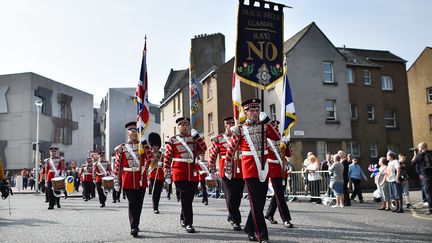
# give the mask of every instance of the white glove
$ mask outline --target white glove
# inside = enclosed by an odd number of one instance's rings
[[[194,138],[198,138],[199,137],[199,133],[194,129],[191,129],[191,136]]]
[[[161,161],[160,160],[157,164],[157,165],[159,168],[163,167],[163,162]]]
[[[167,184],[171,184],[171,175],[165,175],[165,181]]]
[[[115,185],[114,188],[116,192],[119,192],[120,190],[120,186],[119,185]]]
[[[266,113],[264,112],[260,112],[259,117],[260,122],[264,123],[265,124],[269,122],[270,120],[270,119]]]

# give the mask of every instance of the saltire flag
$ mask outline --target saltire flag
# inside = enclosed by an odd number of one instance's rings
[[[242,124],[246,119],[246,118],[245,114],[241,105],[242,102],[241,95],[240,81],[237,77],[237,76],[234,70],[232,80],[232,91],[233,111],[233,116],[236,123],[237,124]]]
[[[150,122],[149,106],[148,95],[148,79],[146,61],[146,37],[145,42],[142,61],[141,66],[140,76],[137,88],[135,94],[134,102],[137,107],[137,125],[139,140],[140,144],[139,149],[140,154],[144,153],[144,150],[142,146],[142,142],[146,141],[144,134]]]
[[[290,128],[296,124],[296,117],[294,105],[290,87],[287,72],[286,72],[284,77],[283,88],[282,108],[281,110],[282,130],[282,134],[283,141],[287,142],[290,140],[290,136],[289,132]]]
[[[191,128],[193,128],[199,131],[202,130],[201,127],[203,125],[202,114],[202,100],[199,87],[196,81],[196,76],[193,64],[192,54],[192,50],[191,49],[190,56],[190,66],[189,70],[190,80],[189,86],[190,94],[190,110]]]

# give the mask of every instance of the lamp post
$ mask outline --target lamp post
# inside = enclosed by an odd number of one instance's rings
[[[40,99],[39,99],[35,101],[35,104],[37,108],[37,118],[36,137],[36,150],[35,169],[35,194],[36,196],[39,192],[39,185],[38,181],[39,173],[39,161],[40,157],[39,150],[39,124],[41,108],[43,104],[42,100]]]

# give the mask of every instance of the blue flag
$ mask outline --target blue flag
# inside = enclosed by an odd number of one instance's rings
[[[289,129],[296,124],[296,117],[294,105],[290,87],[288,78],[288,74],[286,73],[284,77],[283,90],[283,100],[282,98],[283,103],[281,111],[282,128],[282,136],[284,141],[289,141],[290,139]]]
[[[202,117],[202,98],[201,96],[199,87],[196,81],[196,77],[192,58],[192,51],[191,49],[190,68],[190,81],[189,85],[190,99],[190,110],[191,128],[193,128],[199,131],[202,130],[201,128],[203,124]]]

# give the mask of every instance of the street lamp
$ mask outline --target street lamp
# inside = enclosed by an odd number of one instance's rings
[[[35,169],[35,194],[36,196],[39,192],[39,185],[38,181],[39,171],[39,160],[40,156],[39,151],[39,124],[41,108],[43,104],[43,102],[41,99],[37,99],[35,102],[35,104],[37,108],[37,118],[36,137],[36,150]]]

